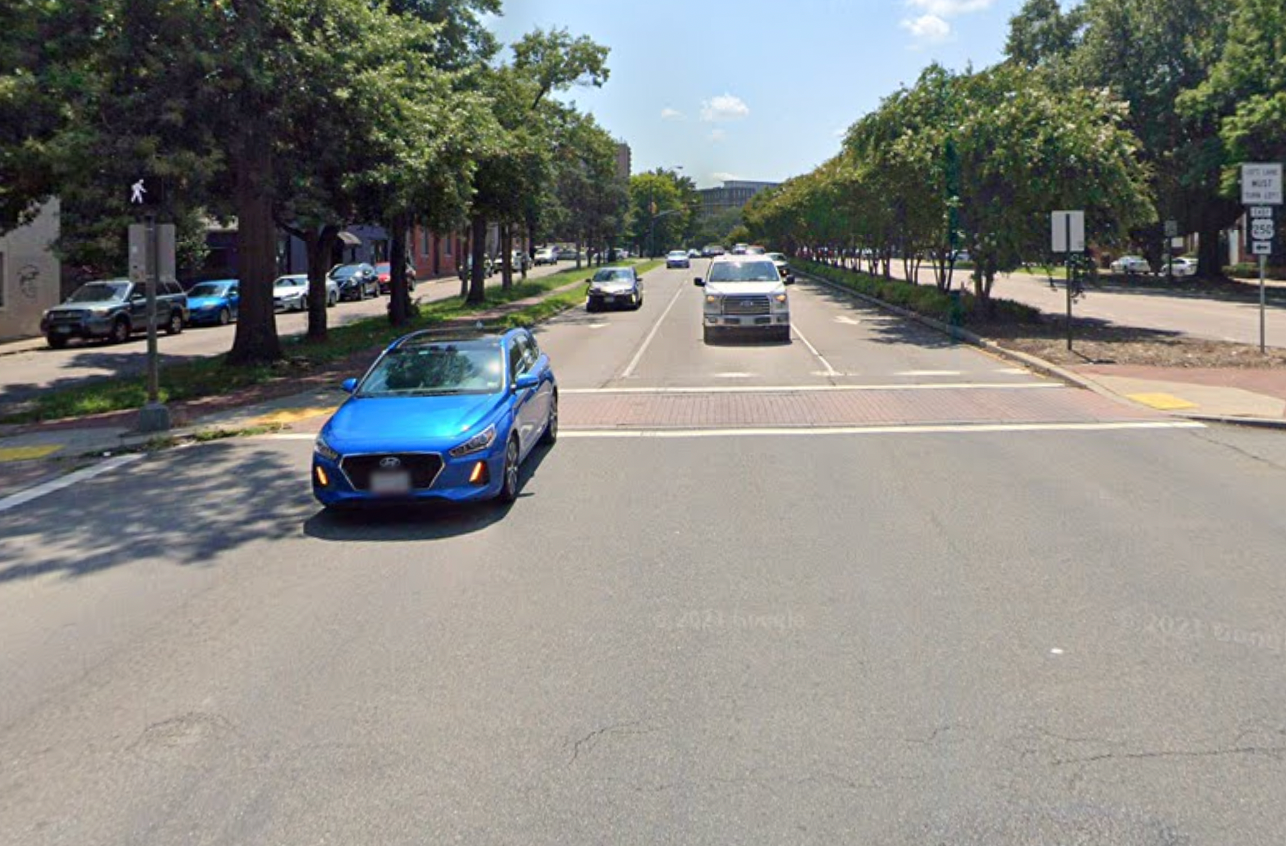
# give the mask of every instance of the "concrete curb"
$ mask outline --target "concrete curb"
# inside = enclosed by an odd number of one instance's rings
[[[1089,391],[1123,405],[1135,408],[1149,408],[1111,391],[1094,381],[1031,354],[1006,348],[997,342],[960,327],[954,327],[935,319],[892,304],[797,269],[797,275],[943,333],[955,340],[963,341],[1041,374]],[[1286,420],[1175,412],[1161,412],[1168,416],[1203,423],[1214,423],[1286,430]]]

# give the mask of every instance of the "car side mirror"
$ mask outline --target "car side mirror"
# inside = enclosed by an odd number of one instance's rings
[[[785,277],[784,284],[791,285],[795,284],[796,278],[793,274],[789,274]]]
[[[540,383],[540,378],[537,374],[530,372],[519,374],[514,381],[514,389],[519,391],[532,389],[537,387]]]
[[[694,279],[694,285],[698,287],[705,287],[705,280],[699,277]]]
[[[358,383],[357,378],[348,378],[342,382],[341,387],[343,391],[350,394],[354,393]]]

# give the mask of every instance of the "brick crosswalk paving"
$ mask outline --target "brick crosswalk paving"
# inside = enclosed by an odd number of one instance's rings
[[[1065,388],[1034,390],[962,387],[933,390],[884,389],[844,391],[813,391],[609,392],[568,393],[560,399],[560,425],[566,429],[656,428],[663,429],[769,426],[774,427],[811,427],[996,423],[1086,423],[1163,420],[1168,418],[1147,410],[1127,407],[1087,391]]]

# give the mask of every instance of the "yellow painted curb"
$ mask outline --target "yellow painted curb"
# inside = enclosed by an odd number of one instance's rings
[[[64,447],[60,445],[5,448],[0,448],[0,463],[13,462],[43,458],[59,451]]]
[[[1198,405],[1173,395],[1165,393],[1140,393],[1127,395],[1128,398],[1134,401],[1159,410],[1171,411],[1197,408]]]
[[[286,425],[308,419],[330,414],[336,410],[337,406],[329,407],[314,407],[283,410],[259,417],[251,421],[251,425]]]

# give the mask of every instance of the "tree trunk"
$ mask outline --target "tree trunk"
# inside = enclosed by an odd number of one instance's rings
[[[467,302],[473,305],[481,305],[485,300],[485,284],[486,280],[485,267],[485,262],[487,227],[487,221],[485,217],[478,215],[471,219],[471,268]]]
[[[234,343],[227,357],[228,364],[249,366],[274,362],[282,358],[282,349],[275,325],[273,284],[276,274],[276,229],[273,213],[273,139],[252,114],[247,114],[241,126],[236,167],[236,199],[238,222],[237,238],[240,288],[240,298]]]
[[[508,291],[513,287],[513,269],[512,265],[513,241],[512,225],[507,223],[502,227],[501,234],[502,266],[502,289]]]
[[[325,342],[328,336],[326,276],[339,229],[337,226],[327,225],[318,230],[310,230],[305,241],[307,252],[308,296],[308,318],[307,341],[319,343]]]
[[[1216,279],[1223,275],[1224,258],[1222,254],[1220,238],[1222,232],[1218,227],[1210,228],[1203,228],[1198,234],[1199,239],[1198,250],[1198,269],[1200,276],[1210,279]]]
[[[458,251],[457,259],[458,263],[457,269],[457,273],[461,281],[460,296],[463,300],[467,298],[469,291],[469,269],[472,242],[470,237],[469,230],[466,230],[463,241],[462,249]]]
[[[406,270],[406,258],[407,252],[406,235],[411,223],[405,214],[393,215],[389,223],[390,229],[390,287],[389,320],[392,325],[398,327],[407,325],[411,315],[412,307]]]

